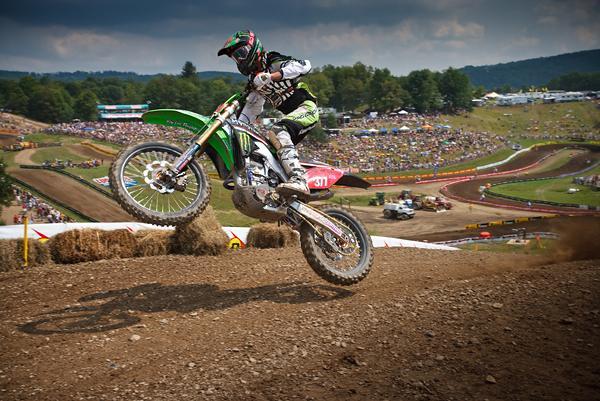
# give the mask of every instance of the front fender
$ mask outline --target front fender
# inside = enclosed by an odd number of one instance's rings
[[[196,134],[202,131],[210,121],[210,118],[187,110],[169,109],[159,109],[146,112],[142,116],[143,121],[150,124],[156,124],[186,129]],[[231,139],[225,129],[220,128],[207,140],[207,147],[214,149],[214,152],[206,150],[218,170],[220,164],[216,157],[221,159],[225,168],[231,172],[233,160]],[[220,171],[220,175],[225,174]]]

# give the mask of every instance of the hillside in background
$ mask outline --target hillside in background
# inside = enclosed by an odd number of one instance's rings
[[[477,86],[482,85],[488,89],[509,85],[514,88],[520,88],[524,86],[540,86],[545,85],[551,80],[559,76],[574,72],[600,72],[600,49],[596,49],[547,57],[543,57],[493,65],[475,66],[465,66],[461,70],[468,75],[472,83]]]
[[[89,77],[102,79],[107,78],[115,78],[140,82],[148,82],[153,78],[162,74],[138,74],[134,72],[124,72],[108,70],[109,71],[98,71],[92,72],[84,71],[66,72],[44,73],[34,73],[19,71],[14,71],[0,70],[0,79],[11,79],[16,80],[26,76],[32,76],[37,78],[46,77],[55,80],[69,82],[83,80]],[[199,79],[229,78],[235,81],[240,81],[245,79],[242,75],[233,72],[215,71],[203,71],[198,73]]]

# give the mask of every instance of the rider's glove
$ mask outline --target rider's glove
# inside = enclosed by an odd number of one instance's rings
[[[256,75],[253,81],[253,83],[257,89],[259,89],[265,85],[271,82],[272,82],[271,74],[267,72],[263,72]]]

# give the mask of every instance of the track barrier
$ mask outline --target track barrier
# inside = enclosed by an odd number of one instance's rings
[[[136,232],[140,230],[173,230],[175,227],[162,227],[149,224],[134,222],[124,222],[120,223],[65,223],[43,224],[32,224],[28,225],[27,232],[31,239],[45,240],[59,233],[71,230],[89,228],[93,229],[108,230],[126,229],[131,232]],[[442,244],[420,242],[389,237],[371,236],[374,247],[398,247],[443,250],[456,250],[456,248]],[[246,240],[250,227],[222,227],[230,240],[234,240],[238,248],[244,248]],[[23,238],[24,233],[23,225],[11,225],[9,226],[0,226],[0,239],[16,239]]]
[[[465,226],[465,229],[475,229],[491,227],[495,226],[512,225],[525,222],[536,221],[543,219],[555,218],[559,215],[555,214],[553,215],[539,216],[525,217],[521,217],[513,219],[506,220],[494,221],[482,223],[469,224]]]

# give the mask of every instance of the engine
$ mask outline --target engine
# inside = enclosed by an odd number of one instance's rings
[[[279,178],[273,170],[269,169],[267,165],[256,160],[258,155],[252,155],[247,161],[246,166],[237,178],[237,182],[232,197],[233,203],[238,210],[247,215],[265,221],[275,221],[282,217],[282,214],[264,208],[268,203],[268,196],[280,182]]]

